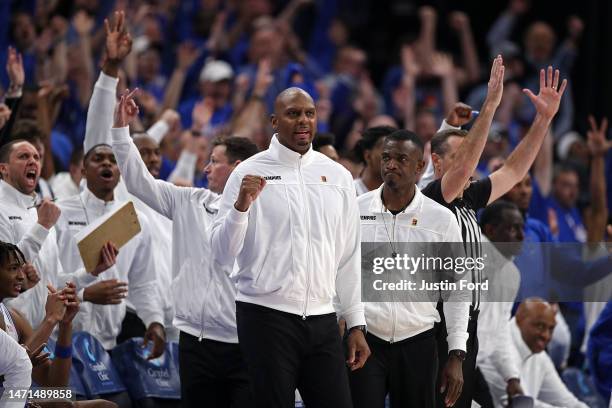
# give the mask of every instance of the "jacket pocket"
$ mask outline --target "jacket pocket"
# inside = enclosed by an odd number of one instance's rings
[[[188,258],[181,266],[179,274],[174,280],[172,284],[172,291],[175,308],[175,315],[180,318],[199,324],[201,320],[202,306],[202,297],[206,296],[205,289],[205,282],[210,281],[206,275],[205,263],[202,261],[197,261],[193,258]]]

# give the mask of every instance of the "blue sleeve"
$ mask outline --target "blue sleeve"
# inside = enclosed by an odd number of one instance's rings
[[[491,27],[487,34],[486,39],[488,45],[491,51],[493,51],[496,45],[509,40],[511,34],[514,27],[516,21],[516,17],[512,14],[507,12],[504,12],[497,18]]]
[[[10,21],[11,15],[10,10],[12,1],[5,0],[5,1],[0,2],[0,48],[5,54],[9,43],[8,38],[9,40]],[[7,60],[5,56],[2,60],[3,61]],[[5,66],[4,61],[1,67]]]
[[[612,376],[608,374],[612,372],[612,301],[608,301],[607,304],[590,332],[587,351],[587,355],[589,362],[589,367],[593,377],[597,389],[606,401],[610,396],[610,392],[612,388]]]
[[[550,267],[551,275],[559,282],[580,288],[584,287],[596,282],[612,273],[612,258],[609,256],[604,256],[593,261],[584,261],[582,255],[582,250],[583,246],[575,243],[570,244],[566,243],[557,245],[551,248],[550,261]]]
[[[533,191],[528,211],[530,216],[540,221],[548,226],[548,208],[549,206],[548,199],[542,195],[536,180],[535,177],[532,177],[532,185]]]
[[[332,22],[337,13],[338,5],[336,0],[316,0],[315,5],[317,12],[317,16],[310,35],[310,43],[308,48],[309,54],[313,60],[317,61],[321,69],[326,72],[331,70],[335,54],[336,48],[329,38],[328,32]]]
[[[191,128],[192,122],[192,112],[194,108],[196,101],[195,99],[191,99],[181,103],[178,108],[178,112],[180,116],[183,129],[187,129]]]

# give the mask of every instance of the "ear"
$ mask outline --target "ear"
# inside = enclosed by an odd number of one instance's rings
[[[425,161],[424,160],[420,160],[417,164],[416,170],[416,174],[418,175],[422,173],[424,169],[425,165]]]
[[[270,116],[270,120],[272,127],[274,131],[274,132],[278,132],[278,120],[275,114],[271,114]]]
[[[6,163],[0,163],[0,173],[1,179],[6,180],[6,176],[8,172],[8,164]]]
[[[235,162],[231,164],[232,169],[233,169],[241,163],[241,160],[236,160]]]
[[[434,174],[437,175],[441,170],[441,162],[442,158],[436,153],[431,153],[431,158],[434,169]]]
[[[368,149],[363,151],[363,156],[367,167],[368,164],[371,160],[371,150]]]

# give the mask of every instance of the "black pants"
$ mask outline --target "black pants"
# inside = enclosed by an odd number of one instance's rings
[[[350,373],[349,377],[354,408],[384,408],[386,394],[390,393],[391,408],[415,407],[422,408],[434,408],[436,399],[435,390],[438,367],[437,344],[434,328],[408,339],[394,343],[387,342],[371,334],[367,334],[367,341],[372,353],[363,368]]]
[[[483,408],[494,408],[494,405],[491,393],[485,378],[480,369],[477,366],[476,371],[476,377],[474,387],[473,395],[473,399]]]
[[[306,406],[310,408],[348,408],[352,407],[344,355],[335,314],[308,317],[304,320],[299,316],[244,302],[236,302],[236,311],[239,340],[252,382],[256,408],[289,408],[295,406],[295,389],[298,389]]]
[[[463,378],[464,382],[461,394],[453,408],[471,408],[476,380],[476,359],[478,351],[477,322],[479,311],[473,311],[470,306],[470,314],[468,326],[468,331],[469,337],[467,341],[467,349],[466,359],[463,363]],[[442,308],[442,303],[438,302],[438,308],[441,318],[437,331],[438,351],[440,367],[440,374],[445,367],[448,357],[448,345],[446,339],[447,335],[445,319]],[[436,393],[437,397],[437,406],[441,408],[445,407],[444,400],[445,394]],[[438,381],[437,389],[439,390],[440,386]]]
[[[134,337],[143,337],[147,329],[142,321],[135,312],[128,310],[122,322],[121,330],[116,340],[118,345],[125,341]]]
[[[245,364],[238,344],[227,343],[206,339],[198,342],[198,338],[181,331],[179,339],[179,367],[181,383],[182,407],[224,407],[239,408],[252,406],[252,394]]]

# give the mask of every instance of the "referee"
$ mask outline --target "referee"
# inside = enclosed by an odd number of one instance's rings
[[[537,96],[528,90],[523,90],[534,105],[537,113],[528,132],[500,169],[480,180],[472,182],[471,179],[486,143],[491,123],[503,93],[504,68],[502,59],[500,55],[493,61],[488,88],[488,93],[479,115],[469,133],[459,129],[446,130],[439,132],[431,139],[431,151],[435,179],[423,189],[422,193],[451,210],[454,214],[460,227],[467,257],[481,257],[481,233],[477,222],[476,211],[494,201],[508,191],[526,175],[538,152],[552,120],[559,108],[559,104],[567,83],[565,79],[558,89],[560,73],[549,66],[547,71],[540,70],[540,90]],[[463,365],[464,386],[462,395],[454,406],[459,407],[471,407],[474,386],[477,381],[475,365],[478,348],[478,341],[476,334],[481,292],[477,289],[473,292],[468,329],[469,335],[466,360]],[[438,337],[440,364],[444,364],[444,358],[447,354],[445,325],[441,324]],[[448,400],[439,397],[438,406],[449,406]],[[471,277],[475,283],[480,283],[480,277],[474,270]]]

